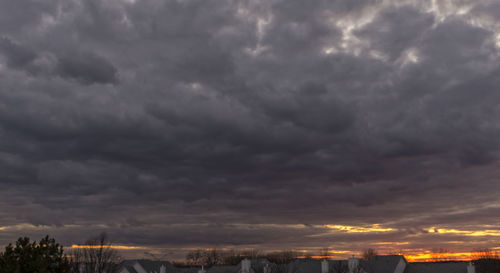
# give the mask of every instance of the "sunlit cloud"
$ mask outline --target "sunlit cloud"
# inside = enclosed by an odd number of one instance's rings
[[[356,226],[336,225],[325,225],[325,228],[326,227],[333,230],[345,232],[350,233],[364,233],[383,232],[387,232],[394,231],[394,229],[392,228],[384,228],[377,224],[367,227]]]
[[[399,242],[395,241],[397,242],[376,242],[375,245],[385,245],[392,246],[407,245],[411,243],[409,242]]]
[[[454,229],[440,228],[432,227],[428,229],[429,234],[430,233],[445,234],[455,234],[469,236],[477,237],[480,236],[500,236],[500,230],[491,230],[487,229],[483,230],[466,230]]]
[[[26,223],[22,223],[22,224],[11,225],[7,226],[0,226],[0,231],[12,231],[31,230],[44,230],[52,228],[50,227],[52,226],[44,225],[35,225]]]

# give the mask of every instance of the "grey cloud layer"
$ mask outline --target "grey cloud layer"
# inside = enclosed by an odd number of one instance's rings
[[[494,182],[498,150],[498,70],[497,24],[490,18],[496,3],[470,4],[465,15],[452,7],[433,7],[423,2],[398,4],[375,1],[227,1],[119,1],[73,0],[0,4],[0,150],[2,226],[23,224],[46,225],[70,244],[70,237],[107,227],[122,243],[190,245],[200,244],[273,245],[296,246],[324,243],[326,237],[311,241],[308,236],[324,232],[316,229],[287,229],[285,224],[322,224],[367,225],[378,223],[394,226],[398,230],[392,238],[409,241],[414,233],[432,226],[458,225],[466,228],[483,223],[496,211],[495,195],[500,190]],[[277,232],[258,227],[246,231],[230,224],[284,224]],[[338,243],[354,240],[341,233],[327,236]],[[383,240],[385,235],[372,234],[359,240]],[[12,239],[16,232],[1,234],[2,244]],[[420,233],[419,242],[437,241]],[[181,226],[163,229],[172,222]],[[462,209],[463,217],[453,217]]]

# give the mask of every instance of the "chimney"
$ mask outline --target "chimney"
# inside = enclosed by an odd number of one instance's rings
[[[202,267],[199,271],[198,269],[198,273],[206,273],[206,269],[205,271],[203,265]]]
[[[271,273],[271,268],[269,264],[267,262],[264,267],[264,268],[263,272],[266,273]]]
[[[81,273],[86,272],[86,267],[84,263],[80,263],[78,267],[79,267],[79,272]]]
[[[475,267],[470,261],[467,267],[467,273],[476,273],[475,268]]]
[[[145,269],[141,266],[139,262],[136,262],[133,266],[134,269],[139,273],[147,273]]]
[[[329,269],[329,264],[327,260],[325,258],[321,263],[321,273],[328,273]]]
[[[241,261],[241,273],[251,273],[251,261],[247,259],[245,259]]]
[[[348,265],[349,273],[356,273],[359,266],[359,259],[358,259],[353,256],[353,257],[348,259]]]

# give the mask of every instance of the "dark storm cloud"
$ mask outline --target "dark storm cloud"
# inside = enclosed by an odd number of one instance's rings
[[[430,29],[434,22],[434,17],[432,14],[421,12],[418,8],[407,6],[385,9],[378,14],[374,21],[357,31],[356,35],[361,38],[367,38],[370,45],[370,49],[378,50],[388,55],[391,61],[400,57],[404,50],[408,50],[412,47],[418,47],[423,34]]]
[[[13,42],[13,41],[6,37],[1,37],[0,42],[0,47],[3,54],[6,59],[7,65],[14,68],[21,68],[25,67],[35,60],[37,56],[35,52],[31,50]]]
[[[28,32],[32,32],[32,28],[36,27],[40,22],[45,14],[50,14],[56,11],[57,7],[57,3],[52,1],[42,2],[34,0],[29,0],[17,4],[12,2],[2,4],[2,16],[0,20],[1,27],[0,28],[3,33],[15,33],[21,31],[26,32],[22,35],[30,34]]]
[[[411,242],[415,248],[427,243],[467,240],[467,232],[451,234],[439,241],[433,227],[468,231],[480,225],[496,212],[498,136],[498,61],[497,28],[488,12],[495,4],[481,3],[467,9],[468,13],[458,12],[459,7],[428,6],[423,2],[388,3],[376,1],[226,1],[216,4],[205,1],[110,0],[1,4],[0,63],[0,171],[2,244],[19,234],[57,233],[68,245],[83,238],[73,239],[107,229],[121,243],[183,247],[219,245],[253,246],[269,249],[284,247],[317,247],[326,241],[337,242],[342,249],[362,248],[365,243],[395,240]],[[355,234],[329,227],[324,224],[348,226],[363,231]],[[475,247],[485,243],[488,237],[477,237]],[[377,232],[377,223],[390,230]]]
[[[73,78],[85,84],[100,83],[117,83],[117,71],[115,67],[103,58],[89,53],[86,54],[80,54],[64,56],[59,60],[57,71],[63,78]]]

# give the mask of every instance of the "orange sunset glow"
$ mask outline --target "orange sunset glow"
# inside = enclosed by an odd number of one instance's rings
[[[473,252],[438,252],[428,251],[416,252],[409,249],[407,253],[403,252],[394,251],[394,252],[383,253],[381,254],[396,255],[403,255],[408,262],[428,262],[451,261],[470,261],[476,259],[474,258],[481,253],[472,251]],[[343,259],[354,256],[358,256],[359,258],[360,252],[342,251],[338,251],[330,250],[331,255],[326,256],[316,255],[307,255],[298,256],[298,258],[303,259],[307,258],[320,259]]]

